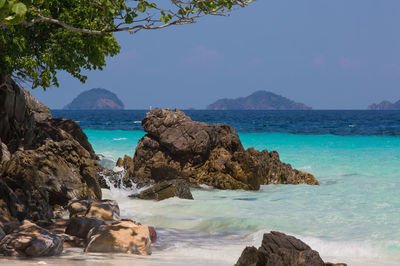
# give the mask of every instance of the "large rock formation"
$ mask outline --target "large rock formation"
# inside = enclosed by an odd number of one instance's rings
[[[52,118],[49,108],[42,104],[31,96],[29,92],[25,91],[12,80],[3,78],[0,83],[0,112],[0,210],[2,214],[22,219],[41,220],[49,220],[52,216],[53,207],[66,205],[69,200],[76,198],[101,198],[101,191],[97,180],[100,167],[96,162],[94,151],[80,127],[75,122],[65,119],[56,119]]]
[[[124,109],[124,105],[121,100],[117,96],[117,95],[112,92],[105,89],[99,88],[95,88],[90,90],[80,93],[72,102],[64,107],[64,109],[73,110],[120,110]]]
[[[258,249],[254,247],[246,247],[243,251],[235,266],[282,266],[286,265],[295,266],[305,266],[307,265],[318,266],[332,265],[343,266],[347,265],[342,263],[336,264],[328,263],[324,263],[317,251],[313,250],[306,244],[297,238],[278,232],[272,232],[270,233],[264,234],[261,246]]]
[[[244,149],[237,134],[233,128],[227,125],[209,125],[205,123],[193,121],[180,110],[156,109],[149,111],[141,123],[147,133],[138,143],[133,160],[133,165],[127,172],[127,177],[133,179],[135,183],[142,183],[146,184],[157,183],[165,180],[180,179],[186,180],[193,185],[205,184],[221,189],[235,189],[258,190],[261,184],[305,184],[318,185],[318,182],[311,174],[292,169],[290,165],[281,162],[277,153],[265,150],[261,152],[254,149]]]
[[[372,104],[367,107],[367,110],[400,110],[400,100],[394,103],[393,103],[389,101],[382,101],[381,103],[377,104]]]
[[[207,110],[311,110],[312,108],[302,103],[298,103],[291,100],[282,96],[278,95],[268,91],[257,91],[252,94],[248,96],[234,99],[221,99],[207,106]]]

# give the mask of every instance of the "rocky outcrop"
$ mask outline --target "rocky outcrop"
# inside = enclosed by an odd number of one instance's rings
[[[190,188],[186,181],[182,180],[173,180],[169,181],[163,181],[154,185],[149,188],[142,191],[138,194],[133,194],[128,197],[150,200],[155,200],[160,201],[168,198],[175,197],[185,199],[189,199],[193,200],[193,197],[190,191]]]
[[[64,107],[64,109],[73,110],[120,110],[124,109],[124,105],[121,100],[117,96],[117,95],[105,89],[99,88],[96,88],[80,93],[72,102]]]
[[[33,257],[52,256],[61,254],[63,249],[63,245],[64,239],[61,237],[51,233],[45,229],[42,228],[26,220],[25,220],[21,226],[12,233],[5,236],[0,242],[0,254],[7,256],[22,256]]]
[[[0,195],[7,204],[10,215],[19,219],[42,220],[48,220],[52,218],[53,205],[58,205],[65,206],[71,199],[89,197],[97,199],[101,198],[101,190],[94,172],[95,164],[87,150],[81,146],[73,139],[59,142],[55,142],[51,140],[46,141],[40,148],[33,150],[18,151],[12,155],[10,160],[3,164],[2,177],[0,180],[0,189],[7,193]]]
[[[368,105],[367,110],[400,110],[400,100],[394,103],[393,103],[389,101],[382,101],[381,103],[377,104]]]
[[[306,244],[297,238],[278,232],[273,232],[264,234],[261,246],[257,249],[254,247],[246,247],[243,251],[235,266],[282,266],[286,265],[295,266],[300,266],[311,265],[315,266],[336,265],[347,265],[340,263],[341,264],[324,263],[317,251],[313,250]]]
[[[258,190],[261,184],[303,184],[318,185],[318,182],[311,174],[292,169],[290,165],[282,163],[279,159],[277,152],[269,152],[265,150],[261,152],[251,149],[244,149],[237,134],[233,128],[227,125],[209,125],[205,123],[193,121],[180,110],[155,109],[148,112],[142,123],[144,129],[147,133],[138,143],[130,170],[126,172],[126,177],[139,184],[152,184],[161,182],[166,180],[183,179],[189,182],[193,187],[202,184],[208,185],[221,189],[235,189]]]
[[[233,99],[221,99],[207,106],[207,110],[311,110],[312,108],[307,106],[302,103],[298,103],[284,97],[268,91],[257,91],[246,97],[244,97]]]
[[[119,253],[146,255],[151,255],[151,243],[149,227],[138,224],[131,220],[123,220],[112,223],[114,224],[100,226],[97,230],[93,229],[88,236],[89,242],[85,249],[86,252],[96,252]]]
[[[96,164],[94,151],[80,127],[75,122],[65,119],[52,119],[49,108],[39,102],[10,79],[2,82],[0,89],[0,172],[0,209],[2,214],[16,217],[20,220],[29,219],[36,221],[52,219],[54,207],[66,205],[69,200],[76,198],[88,198],[101,199],[101,191],[98,182],[100,165]]]

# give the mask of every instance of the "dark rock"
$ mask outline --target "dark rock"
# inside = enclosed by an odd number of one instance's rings
[[[245,248],[235,266],[310,266],[322,266],[329,265],[329,263],[325,264],[317,251],[313,250],[306,244],[297,238],[278,232],[273,232],[264,234],[261,247],[258,250],[254,247],[247,247]],[[346,264],[337,264],[341,266]]]
[[[193,199],[189,186],[186,181],[182,180],[174,180],[170,181],[163,181],[154,185],[147,189],[142,191],[138,194],[130,195],[130,197],[135,198],[150,200],[155,200],[160,201],[169,198],[173,197],[177,197],[185,199]]]
[[[25,91],[12,80],[0,76],[0,128],[1,149],[0,164],[0,210],[2,214],[18,218],[19,220],[30,219],[35,221],[52,219],[55,206],[63,206],[70,200],[76,198],[101,198],[101,191],[98,183],[100,166],[95,161],[96,156],[84,133],[75,122],[65,119],[53,119],[49,109],[31,96],[29,92]]]
[[[102,252],[123,253],[145,255],[151,255],[151,243],[149,227],[138,224],[131,220],[121,220],[109,225],[104,225],[98,228],[97,230],[93,229],[88,233],[88,244],[85,248],[85,252]]]
[[[251,247],[246,247],[243,251],[239,259],[235,265],[236,266],[257,266],[258,260],[259,262],[258,255],[258,249],[253,246]]]
[[[3,164],[2,179],[0,179],[0,190],[8,191],[6,195],[2,195],[3,200],[7,203],[11,216],[21,219],[40,220],[52,219],[52,206],[57,205],[65,206],[70,199],[89,197],[99,199],[101,198],[101,190],[94,171],[95,165],[95,161],[90,158],[90,154],[74,139],[57,142],[50,140],[46,140],[45,144],[35,150],[31,150],[19,151],[13,154],[10,160]]]
[[[317,185],[318,181],[310,174],[292,169],[290,165],[281,162],[277,153],[265,150],[261,152],[252,149],[244,150],[239,138],[234,129],[227,125],[209,125],[205,123],[193,121],[181,111],[177,110],[173,111],[168,109],[154,109],[147,113],[142,122],[144,129],[147,133],[139,142],[134,155],[132,167],[126,172],[126,177],[131,178],[135,183],[140,182],[148,185],[166,180],[183,179],[190,182],[193,186],[200,184],[205,184],[221,189],[235,189],[258,190],[261,184],[281,183],[288,184],[306,184]]]
[[[26,220],[25,220],[21,226],[16,230],[12,233],[5,236],[0,242],[0,254],[7,256],[26,256],[31,257],[52,256],[61,254],[63,248],[63,244],[64,240],[62,237],[55,235],[51,233],[47,230],[40,227]]]
[[[66,234],[73,236],[75,236],[86,239],[87,236],[89,232],[92,228],[97,228],[104,224],[105,224],[104,221],[99,220],[95,218],[81,217],[75,217],[70,219],[69,223],[65,231]]]
[[[89,142],[87,137],[86,135],[78,124],[74,121],[68,119],[62,118],[59,118],[55,119],[51,119],[50,124],[54,127],[64,130],[66,132],[71,136],[84,148],[90,153],[92,159],[96,159],[96,155],[92,146]]]

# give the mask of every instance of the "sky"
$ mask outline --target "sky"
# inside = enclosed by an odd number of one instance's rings
[[[86,72],[88,79],[84,85],[66,73],[60,72],[58,76],[61,87],[53,87],[44,92],[40,87],[32,91],[33,95],[53,109],[60,109],[74,99],[79,93],[92,88],[104,88],[116,93],[124,103],[126,109],[146,109],[150,107],[189,108],[203,109],[208,105],[221,98],[233,98],[246,96],[258,90],[267,90],[318,109],[364,109],[370,104],[384,100],[395,101],[400,100],[400,0],[259,0],[249,6],[235,11],[228,17],[204,17],[195,24],[178,26],[156,31],[142,31],[136,34],[117,33],[116,37],[122,48],[120,55],[107,59],[107,65],[103,71]]]

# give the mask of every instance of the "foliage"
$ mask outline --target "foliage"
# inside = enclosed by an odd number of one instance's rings
[[[235,6],[244,6],[254,0],[161,0],[150,2],[142,0],[0,0],[0,76],[10,76],[24,81],[28,80],[32,82],[32,87],[41,87],[45,89],[53,85],[58,85],[56,74],[58,70],[64,70],[83,82],[87,79],[82,73],[83,70],[102,69],[105,65],[105,57],[119,54],[120,48],[114,36],[114,32],[125,31],[135,33],[140,30],[148,30],[159,29],[174,25],[194,23],[196,19],[206,15],[225,15]]]

